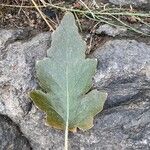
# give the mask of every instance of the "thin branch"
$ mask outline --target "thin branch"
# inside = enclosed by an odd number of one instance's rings
[[[49,26],[50,30],[54,31],[53,27],[51,26],[45,17],[43,13],[39,8],[35,2],[34,0],[31,0],[35,7],[38,11],[41,16],[48,26]]]

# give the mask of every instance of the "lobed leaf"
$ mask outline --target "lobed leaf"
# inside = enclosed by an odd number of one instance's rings
[[[73,14],[67,13],[64,17],[61,23],[57,29],[52,36],[52,41],[51,48],[47,52],[47,57],[41,60],[36,63],[36,71],[38,80],[42,90],[35,90],[30,93],[30,97],[39,108],[46,113],[47,117],[46,120],[49,125],[59,129],[65,129],[67,125],[69,130],[75,132],[77,128],[84,130],[90,129],[93,125],[93,117],[103,109],[103,106],[107,96],[106,92],[100,92],[96,90],[90,91],[92,84],[92,77],[95,73],[96,69],[97,61],[92,59],[85,59],[85,53],[86,45],[79,34],[77,26],[75,24],[75,20]]]

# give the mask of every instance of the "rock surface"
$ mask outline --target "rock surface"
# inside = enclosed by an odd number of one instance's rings
[[[132,31],[127,28],[122,26],[117,26],[115,27],[107,24],[103,24],[99,26],[98,29],[96,29],[95,33],[98,35],[107,35],[111,37],[116,37],[117,35],[117,38],[126,38],[126,37],[130,39],[134,39],[133,38],[135,39],[137,37],[137,33],[131,32]],[[150,35],[150,28],[148,26],[139,24],[134,24],[136,25],[131,26],[143,34],[143,36]]]
[[[30,145],[28,141],[22,134],[19,129],[8,117],[1,115],[0,116],[0,150],[9,150],[7,149],[12,150],[31,150],[31,149]]]
[[[123,5],[121,6],[126,5],[131,5],[140,6],[144,4],[149,4],[150,3],[149,0],[109,0],[109,2],[114,4],[117,5]]]
[[[113,40],[108,42],[94,52],[93,57],[97,57],[99,62],[97,74],[95,75],[94,86],[99,89],[104,89],[108,91],[109,95],[106,104],[106,108],[113,107],[105,110],[96,117],[94,128],[84,133],[80,132],[76,134],[70,134],[69,141],[71,150],[100,150],[98,149],[111,150],[115,149],[126,150],[132,149],[135,150],[149,150],[150,146],[150,94],[150,65],[149,67],[150,59],[150,47],[148,44],[142,43],[132,40]],[[50,33],[42,33],[30,38],[26,36],[26,39],[21,37],[25,36],[23,31],[4,30],[0,30],[0,48],[2,57],[0,63],[0,113],[9,117],[19,126],[21,131],[29,141],[33,150],[50,150],[48,149],[62,150],[64,142],[64,134],[62,131],[56,130],[46,126],[44,122],[44,114],[34,106],[28,97],[27,93],[32,89],[36,88],[37,84],[35,78],[35,71],[34,66],[36,61],[46,56],[46,51],[50,45]],[[127,102],[123,106],[122,102]],[[17,38],[14,37],[17,33]]]
[[[134,9],[135,7],[141,10],[148,11],[149,13],[150,7],[150,0],[94,0],[96,3],[96,5],[100,6],[103,4],[101,3],[106,4],[110,4],[120,6],[125,6],[129,7],[131,4]],[[89,0],[87,0],[89,4],[89,1],[92,2]]]
[[[132,103],[131,103],[114,108],[107,110],[106,110],[95,119],[95,125],[92,130],[89,131],[83,134],[81,132],[76,135],[72,135],[72,138],[70,139],[72,148],[74,150],[149,150],[150,148],[150,98],[148,94],[146,98],[137,99]]]
[[[100,27],[96,30],[96,34],[104,34],[114,37],[116,36],[124,33],[127,32],[127,29],[122,27],[113,27],[107,24],[106,24],[99,26]]]
[[[106,103],[106,107],[111,107],[119,104],[128,100],[130,100],[136,96],[139,96],[145,89],[150,88],[150,78],[149,74],[150,70],[150,45],[148,45],[144,43],[135,41],[136,40],[113,40],[107,42],[93,53],[93,56],[98,59],[98,70],[94,78],[95,83],[95,87],[99,89],[103,89],[104,88],[108,90],[109,95]]]

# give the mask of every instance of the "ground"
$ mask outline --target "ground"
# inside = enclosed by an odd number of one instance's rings
[[[100,0],[92,1],[87,0],[82,2],[88,6],[89,9],[86,17],[80,12],[74,14],[79,17],[76,18],[80,33],[87,44],[86,56],[92,59],[98,59],[97,71],[93,79],[93,88],[107,91],[108,95],[103,111],[95,117],[94,123],[94,127],[90,130],[86,132],[79,131],[75,134],[69,133],[69,149],[74,150],[130,150],[150,150],[150,37],[148,36],[150,33],[149,16],[150,2],[147,0],[137,0],[136,2],[132,0],[110,0],[104,1]],[[0,7],[0,149],[4,150],[8,149],[17,150],[54,150],[59,150],[63,149],[64,139],[64,132],[59,130],[54,129],[45,125],[44,120],[44,113],[37,109],[28,96],[29,91],[36,88],[38,86],[35,73],[35,62],[46,57],[46,52],[51,44],[51,33],[50,28],[45,22],[39,13],[35,8],[20,7],[22,1],[1,0]],[[42,8],[43,13],[49,17],[48,22],[55,29],[59,23],[65,11],[61,9],[57,9],[51,6],[47,8]],[[88,9],[79,1],[59,1],[52,1],[52,4],[63,7],[78,9],[86,11]],[[101,16],[103,21],[100,23],[92,18],[90,11],[91,9],[95,14],[98,8],[110,14]],[[110,16],[113,12],[117,13],[120,7],[119,11],[125,15],[116,16],[127,25],[120,24],[116,19],[109,22]],[[34,5],[27,0],[21,5]],[[133,15],[126,16],[123,10],[127,10]],[[140,14],[137,18],[133,16],[134,12]],[[34,0],[38,5],[42,5],[38,0]],[[109,7],[114,11],[107,11]],[[138,18],[142,19],[139,22]]]

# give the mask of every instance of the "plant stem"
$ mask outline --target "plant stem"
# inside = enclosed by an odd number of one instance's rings
[[[66,122],[65,135],[65,143],[64,150],[68,150],[68,121]]]
[[[117,15],[132,16],[146,17],[150,17],[150,14],[148,13],[144,13],[130,12],[132,13],[126,12],[129,10],[125,11],[124,9],[116,8],[112,8],[108,9],[99,11],[95,11],[91,12],[95,14],[93,15],[109,15],[109,14],[113,15]],[[64,7],[59,6],[47,3],[45,3],[46,6],[47,7],[50,7],[63,10],[66,11],[70,11],[74,12],[83,13],[89,14],[89,11],[87,10],[83,10],[70,8]],[[37,8],[34,6],[27,6],[23,5],[25,6],[16,5],[0,4],[0,6],[7,7],[12,7],[21,8],[19,7],[26,8]],[[105,12],[110,10],[120,10],[120,11],[123,10],[123,12]],[[39,9],[41,6],[41,8],[45,7],[45,6],[41,5],[38,5]]]
[[[34,0],[31,0],[34,5],[43,19],[52,31],[54,31],[53,27],[50,25],[43,13],[39,8],[37,4],[36,4]]]

